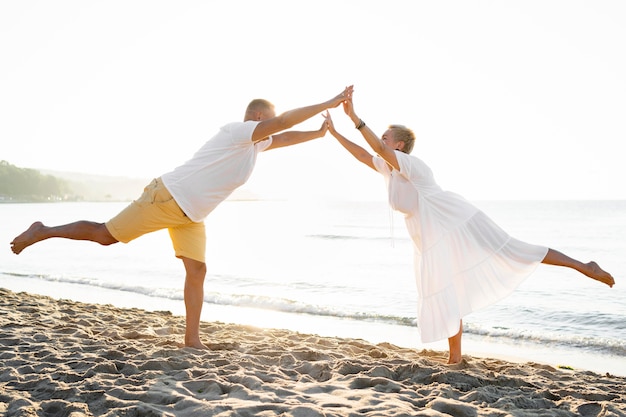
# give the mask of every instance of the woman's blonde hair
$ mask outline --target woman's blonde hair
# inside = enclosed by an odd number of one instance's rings
[[[404,142],[404,145],[402,151],[408,154],[410,154],[414,146],[415,140],[415,135],[413,131],[405,126],[403,125],[393,124],[388,127],[393,133],[395,140]]]

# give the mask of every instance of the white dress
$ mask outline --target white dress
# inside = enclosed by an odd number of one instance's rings
[[[512,238],[480,210],[458,194],[442,190],[435,181],[431,169],[420,159],[396,150],[400,171],[393,169],[381,158],[376,156],[373,161],[376,168],[385,177],[391,207],[405,215],[406,226],[413,241],[415,250],[414,265],[418,296],[417,323],[422,342],[427,343],[449,338],[458,333],[460,321],[465,315],[494,303],[510,294],[520,283],[532,273],[548,252],[548,247],[529,244]]]

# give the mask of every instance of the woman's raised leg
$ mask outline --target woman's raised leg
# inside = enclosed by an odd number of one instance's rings
[[[544,264],[567,267],[571,268],[593,279],[612,287],[615,283],[614,279],[611,274],[603,270],[597,263],[592,261],[587,263],[583,263],[564,254],[556,250],[550,248],[542,262]]]

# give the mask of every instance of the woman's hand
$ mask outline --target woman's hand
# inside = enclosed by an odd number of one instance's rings
[[[356,126],[360,121],[360,120],[356,114],[354,108],[352,97],[348,99],[343,101],[343,107],[344,111],[353,122]]]
[[[348,99],[343,101],[343,107],[344,111],[347,115],[351,117],[353,114],[354,116],[354,108],[352,98]]]
[[[325,125],[328,131],[334,136],[337,132],[335,129],[332,119],[328,110],[326,112],[322,114],[325,120]]]

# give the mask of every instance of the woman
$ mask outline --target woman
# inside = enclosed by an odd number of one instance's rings
[[[511,293],[540,263],[568,267],[612,287],[614,283],[613,277],[594,262],[583,263],[553,249],[523,242],[511,237],[481,211],[459,195],[443,190],[435,181],[432,171],[423,161],[409,154],[416,138],[411,130],[401,125],[391,125],[380,140],[355,113],[352,99],[343,102],[344,110],[377,156],[371,154],[363,148],[350,141],[336,131],[328,110],[325,115],[329,131],[355,158],[383,175],[387,185],[390,205],[395,210],[402,212],[415,249],[414,265],[418,294],[418,324],[421,340],[426,343],[449,338],[449,364],[461,362],[462,318],[467,314],[494,303]]]

